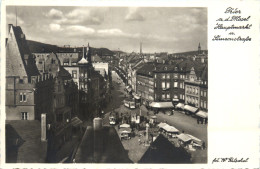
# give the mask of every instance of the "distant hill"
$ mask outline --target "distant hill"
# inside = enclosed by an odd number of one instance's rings
[[[34,53],[42,53],[40,52],[44,53],[57,52],[59,49],[59,47],[55,45],[47,44],[35,41],[29,40],[27,40],[27,43],[31,52]]]
[[[60,47],[56,45],[47,44],[35,41],[29,40],[27,40],[27,43],[31,52],[34,53],[46,53],[55,52],[53,53],[62,52],[82,52],[82,47],[75,47],[77,48],[69,47]],[[114,53],[114,52],[106,48],[94,48],[90,47],[92,55],[93,54],[98,54],[100,56],[104,56],[113,55]]]

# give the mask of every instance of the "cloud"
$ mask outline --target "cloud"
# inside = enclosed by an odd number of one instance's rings
[[[66,27],[67,32],[68,31],[67,33],[71,35],[75,34],[80,35],[90,35],[95,33],[96,31],[92,28],[87,27],[79,25],[72,25],[74,26],[70,26]]]
[[[46,16],[53,19],[58,19],[63,18],[63,12],[59,10],[52,8],[49,12],[44,15]]]
[[[132,7],[128,9],[128,12],[125,18],[126,21],[143,21],[145,20],[143,16],[139,13],[138,8],[134,7]]]
[[[99,11],[95,11],[90,9],[77,8],[66,14],[67,21],[66,19],[64,22],[64,23],[73,24],[82,24],[87,25],[85,24],[97,25],[101,24],[104,20],[104,18],[102,14],[103,13]]]
[[[16,18],[17,20],[17,25],[21,26],[22,25],[24,24],[24,20],[17,16],[17,18],[15,14],[11,13],[6,15],[7,22],[15,24],[16,22]]]
[[[96,31],[100,34],[107,35],[121,35],[125,34],[121,31],[123,30],[118,29],[114,28],[116,29],[104,29]]]
[[[53,24],[49,24],[49,28],[53,31],[58,31],[62,30],[61,26],[58,24],[51,23]]]

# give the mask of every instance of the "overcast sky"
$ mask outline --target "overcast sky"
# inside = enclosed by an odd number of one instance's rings
[[[88,41],[92,47],[105,47],[114,50],[119,49],[123,51],[130,52],[134,51],[139,53],[141,41],[143,44],[143,52],[170,52],[168,53],[196,50],[200,41],[203,50],[207,48],[207,8],[180,8],[166,7],[162,8],[148,7],[76,7],[20,7],[16,7],[17,13],[17,25],[20,26],[28,39],[61,46],[65,45],[78,46],[87,45]],[[15,7],[8,6],[7,9],[7,24],[11,23],[15,25],[16,21],[15,12]]]

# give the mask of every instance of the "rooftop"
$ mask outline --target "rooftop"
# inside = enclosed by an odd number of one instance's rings
[[[16,121],[6,121],[6,162],[9,163],[42,163],[46,162],[47,146],[47,142],[42,142],[41,139],[41,126],[40,122],[35,120],[31,121],[23,120],[18,120]]]

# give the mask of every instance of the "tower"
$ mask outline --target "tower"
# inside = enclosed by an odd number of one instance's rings
[[[140,44],[140,56],[142,53],[142,41]]]
[[[201,54],[201,47],[199,42],[198,50],[198,54]]]

